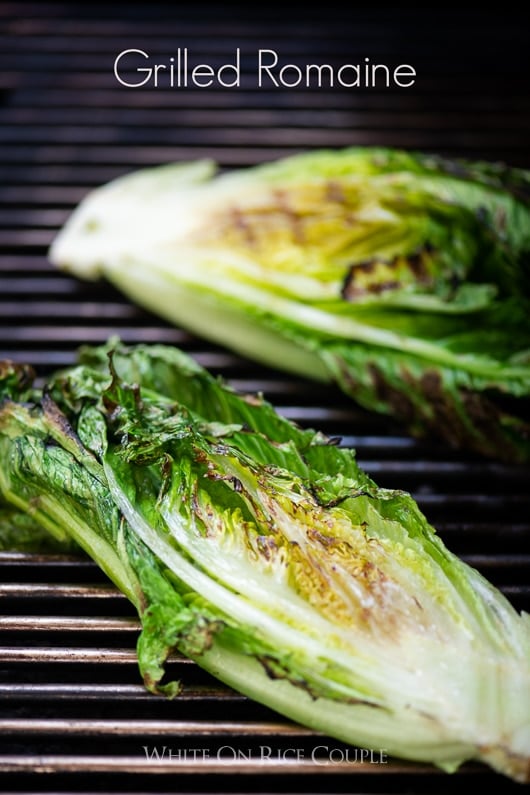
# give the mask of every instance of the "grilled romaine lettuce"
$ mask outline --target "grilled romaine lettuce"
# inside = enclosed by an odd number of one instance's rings
[[[209,161],[160,167],[131,174],[93,192],[81,204],[51,246],[51,261],[84,277],[106,276],[134,300],[176,323],[267,364],[315,379],[334,380],[363,406],[399,417],[415,434],[435,434],[453,445],[511,461],[530,460],[530,423],[528,415],[530,388],[530,177],[527,172],[494,164],[449,161],[438,157],[384,149],[319,151],[219,176]]]
[[[140,346],[128,350],[116,345],[84,351],[80,365],[57,375],[43,390],[31,390],[15,365],[3,366],[5,398],[0,405],[0,493],[3,500],[30,515],[56,538],[71,537],[93,557],[136,607],[144,627],[138,645],[139,664],[148,689],[176,693],[177,683],[161,683],[168,654],[176,648],[221,680],[292,719],[353,744],[384,749],[395,756],[431,762],[449,771],[468,759],[479,759],[516,780],[528,779],[530,748],[530,623],[526,614],[519,615],[505,598],[477,572],[449,552],[408,493],[380,488],[359,469],[352,451],[339,448],[318,432],[296,428],[259,397],[238,395],[175,348]]]

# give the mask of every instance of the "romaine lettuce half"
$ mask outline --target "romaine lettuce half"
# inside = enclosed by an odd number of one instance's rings
[[[89,194],[51,245],[51,261],[83,277],[105,276],[134,300],[175,323],[266,364],[315,379],[334,380],[363,406],[399,417],[414,434],[435,434],[453,445],[511,461],[530,460],[530,323],[530,176],[526,171],[485,163],[455,162],[432,156],[385,149],[356,148],[337,151],[319,151],[215,177],[215,165],[207,160],[148,169],[119,179]]]
[[[530,623],[483,577],[448,551],[409,494],[380,488],[358,468],[353,451],[339,448],[320,433],[295,427],[259,397],[238,395],[178,350],[161,346],[112,347],[86,350],[79,366],[58,374],[41,390],[32,388],[17,364],[0,367],[0,488],[1,500],[24,512],[59,540],[70,537],[92,557],[138,609],[143,629],[137,648],[140,667],[147,688],[175,695],[179,683],[162,682],[166,657],[176,648],[227,684],[295,720],[352,744],[383,749],[395,756],[434,763],[449,772],[468,759],[479,759],[516,780],[528,780],[530,767]]]

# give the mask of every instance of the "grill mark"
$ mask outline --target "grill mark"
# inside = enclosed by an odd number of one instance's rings
[[[273,196],[277,204],[280,211],[285,218],[295,240],[299,244],[305,243],[305,233],[303,219],[292,206],[289,202],[287,192],[281,189],[274,189]]]
[[[352,264],[345,277],[341,291],[342,298],[348,302],[369,295],[379,295],[388,291],[397,289],[403,284],[397,279],[388,279],[365,284],[355,284],[357,274],[375,274],[379,265],[391,270],[397,270],[402,263],[409,269],[419,286],[429,286],[432,282],[432,278],[427,267],[427,261],[434,250],[431,244],[427,243],[416,251],[406,256],[397,255],[391,259],[375,258]]]
[[[230,217],[235,228],[241,231],[246,242],[251,247],[256,247],[257,241],[253,226],[249,224],[246,215],[235,205],[230,212]]]
[[[335,203],[342,204],[346,204],[346,197],[342,185],[338,182],[334,180],[329,180],[326,184],[326,188],[325,199],[330,202]]]

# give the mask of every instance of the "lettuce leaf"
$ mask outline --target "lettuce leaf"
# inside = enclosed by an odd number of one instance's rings
[[[218,176],[211,161],[163,166],[130,174],[92,192],[78,207],[51,246],[52,262],[85,278],[105,277],[138,303],[173,322],[268,365],[311,378],[335,382],[364,407],[397,417],[415,434],[439,436],[451,445],[513,462],[530,460],[530,324],[530,174],[498,164],[451,161],[438,157],[388,149],[354,148],[337,151],[318,151]]]
[[[383,748],[398,757],[431,762],[449,771],[468,759],[477,759],[518,780],[528,780],[530,749],[530,622],[527,614],[518,614],[498,590],[446,548],[408,493],[380,488],[359,467],[352,451],[339,448],[322,434],[293,426],[260,397],[238,395],[177,349],[155,346],[125,348],[114,342],[103,348],[83,350],[78,366],[55,375],[42,390],[30,389],[15,365],[3,366],[5,396],[0,406],[0,494],[3,501],[26,514],[56,538],[71,538],[91,556],[135,605],[142,623],[137,659],[147,688],[175,696],[179,683],[164,681],[164,661],[175,648],[227,684],[296,721],[355,745]]]

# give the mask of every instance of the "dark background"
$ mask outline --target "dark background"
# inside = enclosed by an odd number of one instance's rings
[[[513,12],[446,8],[434,11],[376,6],[371,10],[339,10],[334,3],[323,3],[320,10],[286,4],[260,6],[259,12],[247,6],[181,3],[103,4],[30,4],[21,2],[1,4],[2,39],[0,77],[3,103],[2,140],[8,185],[75,184],[86,188],[136,166],[207,155],[215,157],[224,166],[245,165],[313,147],[380,144],[435,151],[451,155],[507,160],[512,165],[529,166],[529,51],[525,19]],[[410,62],[418,71],[415,87],[404,89],[255,89],[255,54],[259,47],[275,48],[283,60],[301,65],[312,61],[336,64],[362,62],[365,57],[391,65]],[[126,89],[113,76],[113,60],[121,50],[136,46],[165,63],[178,47],[189,47],[191,62],[223,63],[241,46],[243,85],[240,89]],[[68,201],[56,204],[69,209]]]
[[[332,1],[316,8],[297,4],[259,5],[183,3],[38,3],[0,3],[0,288],[0,353],[47,367],[69,362],[78,343],[97,341],[109,331],[100,322],[114,311],[103,305],[93,318],[86,306],[77,314],[63,297],[94,297],[115,304],[115,295],[100,287],[88,291],[50,270],[46,258],[47,246],[76,203],[94,186],[138,167],[211,156],[224,168],[244,166],[314,148],[356,145],[387,145],[442,153],[450,156],[502,160],[514,166],[530,167],[530,59],[525,18],[507,8],[495,11],[441,7],[435,10],[381,5],[342,11]],[[259,47],[277,50],[283,63],[363,63],[365,57],[391,66],[412,63],[418,73],[414,87],[400,89],[256,88],[256,54]],[[229,89],[124,88],[113,75],[114,58],[124,49],[139,48],[150,54],[150,63],[166,63],[179,47],[188,47],[191,65],[205,61],[215,66],[231,60],[237,46],[242,52],[242,87]],[[50,328],[41,298],[54,299],[57,310]],[[130,309],[122,308],[112,321],[127,327]],[[151,335],[167,338],[171,333],[151,330]],[[123,328],[124,337],[134,339],[137,333]],[[5,301],[16,294],[16,303]]]
[[[41,374],[72,362],[79,344],[102,342],[113,332],[129,342],[154,341],[179,345],[241,390],[262,390],[281,412],[303,425],[314,426],[356,448],[359,460],[381,485],[411,490],[450,548],[486,574],[518,608],[530,609],[528,538],[528,471],[477,459],[410,438],[390,422],[357,409],[333,387],[320,386],[254,364],[192,336],[135,307],[105,283],[86,284],[50,268],[47,247],[75,205],[92,187],[133,169],[174,160],[214,157],[223,169],[242,166],[318,147],[381,145],[420,149],[457,157],[502,160],[514,166],[530,167],[530,76],[527,20],[507,5],[493,11],[441,6],[433,10],[380,5],[342,11],[333,3],[248,5],[188,3],[8,3],[0,5],[0,356],[33,363]],[[0,650],[0,789],[29,792],[144,792],[201,791],[437,793],[490,786],[500,792],[521,791],[480,765],[467,765],[451,779],[429,767],[400,762],[349,770],[296,769],[235,764],[209,775],[202,766],[157,768],[142,765],[141,745],[159,743],[179,747],[237,746],[309,747],[322,739],[289,734],[286,722],[222,687],[178,658],[171,665],[186,687],[180,701],[169,704],[143,692],[135,662],[136,627],[131,610],[90,562],[62,557],[4,554],[0,554],[3,641]],[[255,54],[260,47],[277,50],[282,61],[299,64],[379,61],[392,66],[409,62],[418,72],[413,89],[255,89]],[[112,63],[122,49],[139,48],[165,63],[178,47],[189,47],[191,62],[223,63],[242,47],[243,86],[238,89],[126,89],[115,81]]]

